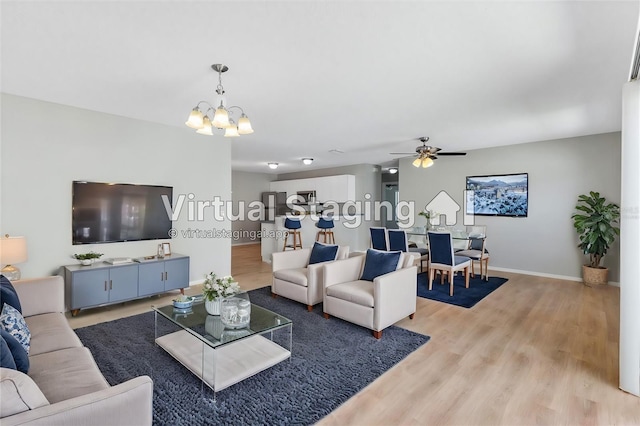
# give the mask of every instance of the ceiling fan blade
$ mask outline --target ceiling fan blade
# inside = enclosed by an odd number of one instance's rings
[[[440,156],[465,156],[466,154],[466,152],[438,152],[437,155]]]
[[[409,153],[403,152],[392,152],[388,154],[393,155],[413,155],[417,153],[413,152]]]

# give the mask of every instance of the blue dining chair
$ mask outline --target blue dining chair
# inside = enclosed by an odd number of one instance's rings
[[[387,231],[386,227],[370,227],[371,248],[384,251],[388,251],[389,245],[388,240]]]
[[[411,253],[415,253],[414,257],[420,261],[420,272],[422,272],[423,266],[425,259],[428,263],[429,255],[428,257],[429,252],[427,248],[409,247],[408,239],[406,231],[403,229],[388,229],[387,232],[390,251],[399,251]]]
[[[454,288],[454,273],[458,271],[464,271],[465,277],[465,287],[469,288],[469,280],[471,264],[471,260],[469,257],[454,255],[452,236],[449,232],[427,232],[430,258],[428,269],[429,277],[429,290],[432,290],[432,283],[436,270],[440,271],[440,283],[444,284],[444,273],[448,273],[450,288],[450,296],[453,296]]]

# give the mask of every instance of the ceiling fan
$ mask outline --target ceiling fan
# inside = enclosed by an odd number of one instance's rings
[[[441,152],[441,148],[427,145],[430,137],[421,137],[417,139],[423,144],[415,148],[416,158],[412,164],[416,167],[421,167],[426,168],[433,165],[433,160],[438,159],[438,156],[463,156],[467,154],[464,152]],[[414,153],[404,153],[394,152],[390,155],[410,155]]]

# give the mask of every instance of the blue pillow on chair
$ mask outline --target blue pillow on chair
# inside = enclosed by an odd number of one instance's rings
[[[7,347],[8,351],[14,362],[15,368],[13,368],[26,374],[28,373],[29,365],[29,358],[24,348],[15,338],[15,337],[5,330],[0,328],[0,336]],[[1,357],[3,358],[2,362],[4,365],[4,352]],[[2,350],[4,351],[4,347]]]
[[[365,262],[361,278],[361,280],[373,281],[377,277],[394,271],[397,269],[401,254],[401,251],[393,252],[381,251],[373,249],[368,249],[366,255]]]
[[[5,340],[0,335],[0,367],[5,368],[16,370],[16,364],[9,348]]]
[[[0,307],[4,306],[4,302],[13,307],[21,313],[22,313],[21,305],[16,291],[10,281],[4,275],[0,275]]]
[[[315,242],[310,255],[309,264],[313,264],[336,260],[338,249],[338,245],[327,245]]]
[[[30,343],[31,335],[27,325],[21,313],[11,306],[5,303],[0,314],[0,328],[6,331],[14,337],[24,348],[28,355],[30,348]]]

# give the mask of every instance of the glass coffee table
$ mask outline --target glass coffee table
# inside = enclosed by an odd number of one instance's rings
[[[276,313],[251,303],[250,323],[247,327],[239,329],[226,329],[219,316],[207,315],[203,301],[198,301],[189,309],[176,309],[172,305],[153,307],[155,314],[155,342],[185,367],[202,380],[203,395],[205,391],[204,385],[212,389],[214,401],[217,392],[250,377],[291,357],[292,343],[292,321]]]

